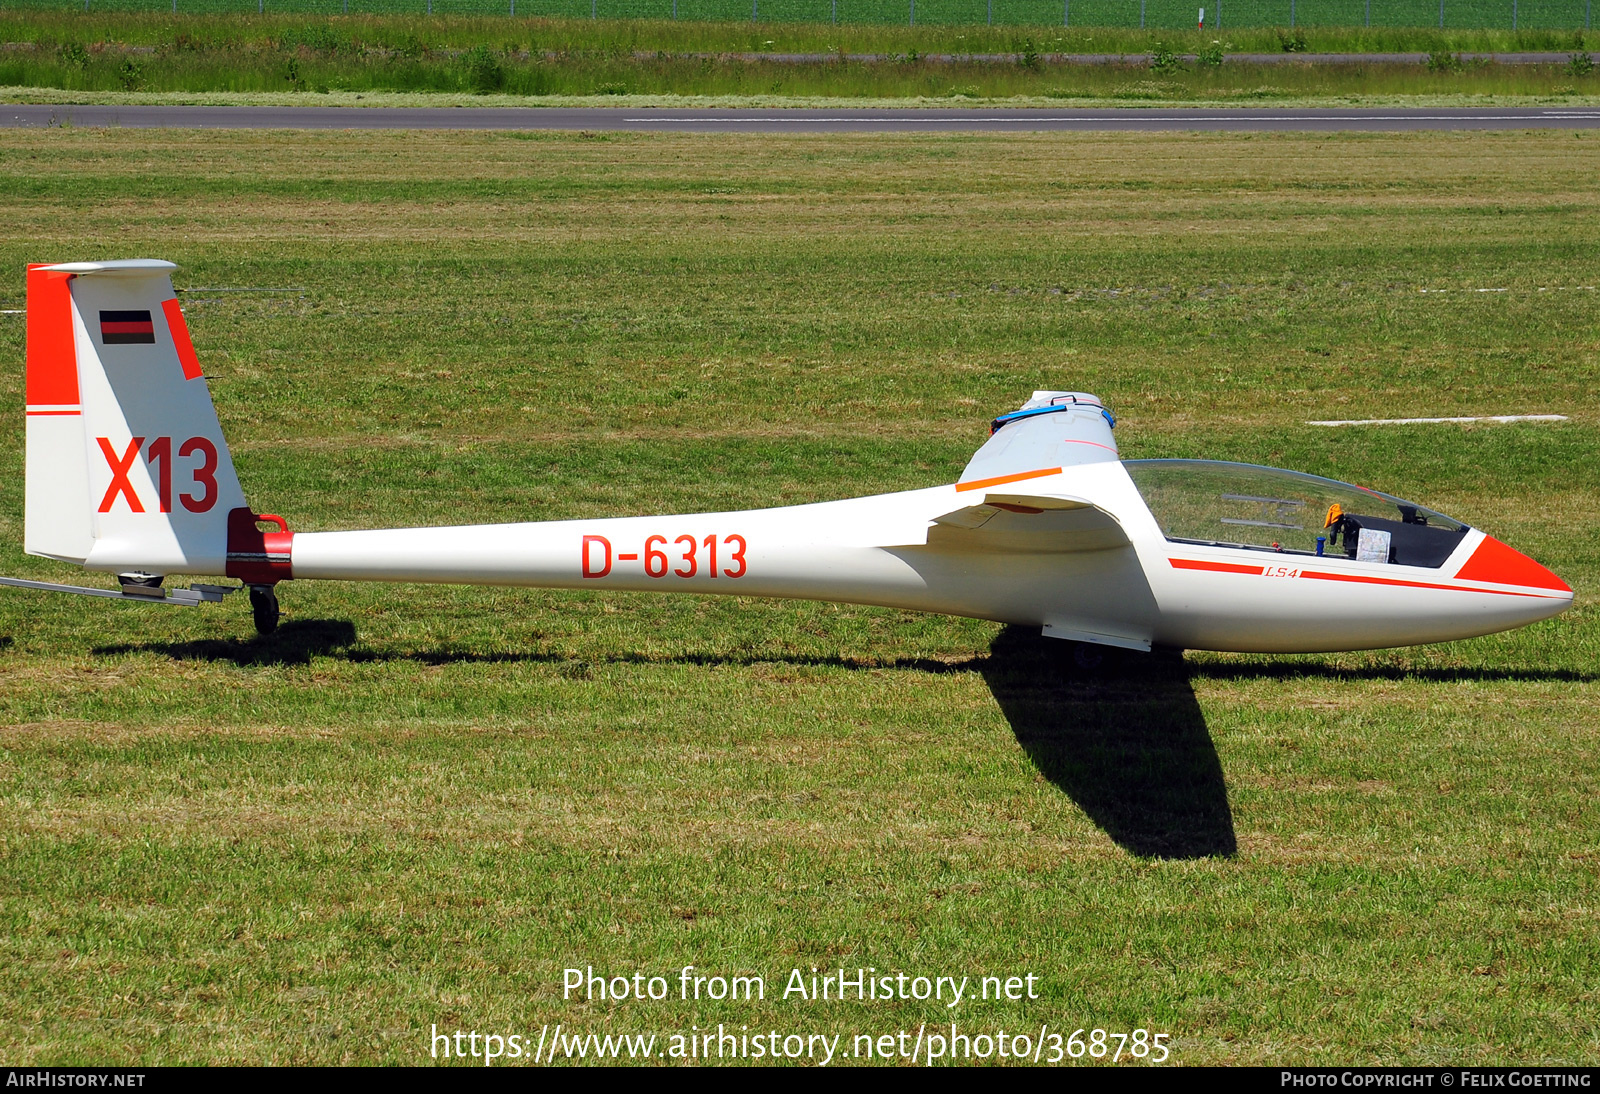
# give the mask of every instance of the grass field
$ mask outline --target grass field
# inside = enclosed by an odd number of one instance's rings
[[[38,11],[145,12],[188,16],[277,14],[443,16],[614,20],[731,21],[768,25],[779,24],[970,26],[1081,26],[1182,30],[1196,26],[1199,5],[1176,0],[174,0],[9,0],[7,8]],[[1587,29],[1593,26],[1592,0],[1444,0],[1443,7],[1433,0],[1214,0],[1207,7],[1209,25],[1228,27],[1428,27],[1522,29]]]
[[[134,101],[133,95],[204,103],[235,95],[257,102],[372,104],[371,95],[473,96],[493,104],[550,105],[584,99],[616,105],[660,104],[686,95],[726,103],[780,103],[838,99],[892,102],[924,98],[955,104],[990,101],[1239,104],[1328,100],[1344,103],[1593,102],[1600,94],[1600,77],[1579,30],[1419,30],[1315,28],[1288,39],[1275,29],[1169,32],[1115,29],[829,26],[554,19],[226,18],[8,12],[0,20],[0,101]],[[1429,64],[1255,64],[1224,61],[1227,53],[1281,51],[1284,40],[1325,52],[1428,52]],[[1460,52],[1570,51],[1569,60],[1537,65],[1507,65],[1460,59]],[[1123,64],[1054,63],[1053,54],[1134,54]],[[838,60],[792,64],[770,54],[834,55]]]
[[[1173,1034],[1177,1062],[1588,1062],[1600,1054],[1597,861],[1600,439],[1598,141],[1588,133],[817,137],[71,131],[0,133],[0,182],[8,214],[0,308],[21,309],[24,262],[154,254],[180,262],[190,324],[250,499],[306,530],[755,506],[916,487],[951,480],[999,413],[1043,385],[1097,391],[1116,409],[1125,456],[1208,456],[1296,467],[1391,490],[1477,524],[1549,564],[1579,591],[1569,614],[1515,633],[1411,651],[1291,658],[1190,654],[1075,683],[1027,635],[972,621],[801,603],[339,584],[284,586],[286,624],[274,639],[251,640],[245,604],[185,613],[0,590],[0,1058],[9,1063],[423,1061],[430,1026],[498,1032],[672,1032],[712,1026],[880,1034],[951,1019],[938,1003],[563,1002],[561,970],[762,973],[776,993],[791,967],[1042,977],[1039,1001],[968,1004],[953,1015],[970,1031],[1143,1027]],[[21,555],[21,415],[0,435],[0,573],[74,581],[75,571]],[[1566,424],[1327,431],[1305,419],[1508,413],[1567,413]],[[0,315],[7,398],[21,403],[22,319]]]

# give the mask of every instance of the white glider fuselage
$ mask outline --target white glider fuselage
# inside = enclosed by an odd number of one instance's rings
[[[1553,573],[1481,532],[1388,495],[1300,473],[1205,461],[1121,461],[1110,414],[1092,394],[1038,390],[1021,409],[994,419],[990,437],[952,485],[833,502],[740,512],[294,534],[280,517],[260,517],[245,501],[164,261],[134,261],[29,267],[26,551],[122,576],[124,589],[149,592],[169,573],[234,576],[277,607],[270,588],[285,579],[427,582],[780,597],[872,604],[1037,626],[1050,636],[1141,649],[1157,644],[1214,650],[1300,652],[1373,648],[1452,640],[1514,627],[1556,614],[1571,604],[1572,592]]]
[[[1155,645],[1244,652],[1307,652],[1366,649],[1456,640],[1515,627],[1559,613],[1571,603],[1571,591],[1451,578],[1490,539],[1472,530],[1439,570],[1327,557],[1309,559],[1242,548],[1169,542],[1120,461],[1075,466],[1027,482],[1028,496],[1004,487],[970,492],[957,485],[767,510],[514,524],[295,534],[291,550],[294,578],[431,582],[779,597],[878,605],[1040,627],[1052,636],[1140,649]],[[1000,510],[995,517],[1016,524],[1057,514],[1062,524],[1080,512],[1114,514],[1129,542],[1064,551],[1029,542],[1049,533],[1016,530],[1001,544],[996,533],[937,523],[939,517],[964,508],[1050,495],[1082,499],[1094,508],[1035,514]]]
[[[1146,644],[1156,613],[1137,556],[1124,547],[1087,545],[1067,553],[1031,549],[1040,532],[1017,533],[1008,544],[997,533],[937,523],[940,517],[1005,495],[950,486],[765,510],[464,527],[295,534],[292,552],[293,577],[405,581],[478,582],[563,588],[746,595],[861,603],[1043,626],[1052,621],[1135,645]],[[1114,462],[1080,469],[1072,485],[1105,501],[1133,486]],[[1066,524],[1081,514],[1101,516],[1090,507],[1027,515]]]

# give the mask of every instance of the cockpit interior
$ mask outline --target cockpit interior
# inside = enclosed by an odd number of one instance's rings
[[[1309,474],[1261,466],[1220,461],[1159,459],[1123,461],[1126,469],[1168,539],[1175,542],[1433,568],[1443,565],[1469,530],[1469,526],[1421,506],[1370,489]]]

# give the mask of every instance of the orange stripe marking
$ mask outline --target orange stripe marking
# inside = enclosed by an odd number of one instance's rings
[[[75,409],[73,410],[55,410],[43,411],[29,410],[25,412],[26,416],[79,416],[81,412]]]
[[[1019,481],[1055,475],[1061,473],[1062,467],[1056,467],[1025,472],[956,484],[956,492],[963,492],[993,486],[997,486]]]

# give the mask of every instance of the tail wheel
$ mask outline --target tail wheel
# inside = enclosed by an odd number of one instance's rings
[[[278,626],[280,615],[279,603],[273,585],[251,585],[250,590],[250,601],[256,630],[259,636],[271,635]]]

